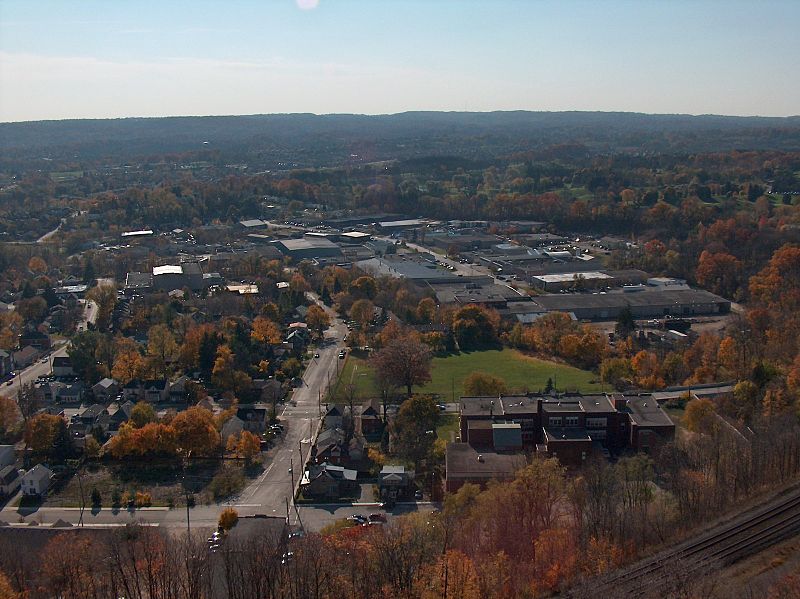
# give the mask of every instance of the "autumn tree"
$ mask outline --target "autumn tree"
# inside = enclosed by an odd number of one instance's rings
[[[253,321],[252,326],[251,337],[253,340],[263,344],[272,345],[280,343],[282,338],[280,329],[274,321],[262,316],[257,316]]]
[[[229,507],[224,509],[221,513],[219,517],[218,524],[219,528],[225,531],[228,531],[234,527],[238,522],[238,512],[234,509]]]
[[[246,463],[250,463],[261,453],[260,445],[260,441],[259,437],[252,433],[245,430],[240,433],[236,447],[236,454],[245,459]]]
[[[703,251],[699,258],[695,274],[698,284],[711,291],[725,297],[734,297],[739,285],[742,268],[741,262],[736,257],[724,252],[715,253],[708,251]]]
[[[12,398],[4,396],[0,396],[0,442],[6,443],[10,437],[12,432],[17,429],[20,417],[16,402]]]
[[[221,389],[237,395],[242,391],[250,387],[251,379],[246,373],[235,368],[234,354],[227,345],[220,345],[217,349],[217,353],[212,371],[212,383]]]
[[[419,322],[426,324],[432,323],[436,315],[436,303],[434,299],[429,297],[425,297],[420,300],[416,308],[416,317]]]
[[[648,389],[656,389],[663,388],[665,384],[661,372],[660,362],[654,353],[642,350],[631,359],[631,366],[636,376],[637,383],[643,388]]]
[[[439,420],[440,412],[434,400],[430,397],[414,396],[403,402],[392,425],[392,432],[396,440],[395,446],[399,455],[414,462],[417,469],[421,461],[429,456],[436,440],[436,426]]]
[[[322,337],[325,330],[329,327],[331,322],[330,318],[323,308],[315,304],[309,307],[306,316],[305,321],[309,328],[316,333],[318,337]]]
[[[168,327],[162,324],[157,324],[150,328],[148,332],[148,345],[147,349],[148,355],[153,362],[154,370],[162,376],[166,376],[168,365],[175,357],[177,353],[178,347],[174,336]]]
[[[374,312],[374,305],[369,299],[361,299],[354,302],[350,309],[350,318],[357,323],[360,329],[364,330],[368,329],[369,325],[372,320]]]
[[[171,427],[175,430],[177,447],[185,455],[191,454],[196,457],[206,457],[216,454],[220,447],[220,436],[215,425],[214,417],[211,411],[197,406],[193,406],[177,414],[171,423]]]
[[[395,339],[383,348],[372,355],[371,362],[379,379],[384,379],[399,387],[405,387],[409,398],[412,393],[412,387],[416,385],[423,385],[431,380],[430,370],[432,359],[431,351],[426,345],[409,337]]]
[[[73,336],[69,345],[67,352],[71,360],[73,369],[79,377],[91,386],[108,374],[108,370],[101,362],[102,353],[101,349],[104,342],[103,335],[95,331],[82,331]]]
[[[0,312],[0,349],[7,350],[13,349],[17,344],[17,337],[22,330],[24,323],[23,319],[16,311],[10,311]]]
[[[688,429],[693,432],[710,434],[719,426],[716,414],[716,409],[712,401],[703,398],[693,400],[688,403],[685,410],[684,420]]]
[[[41,257],[37,256],[32,256],[28,262],[28,269],[33,273],[37,275],[47,274],[48,267],[45,261]]]
[[[111,322],[111,317],[118,299],[117,292],[114,286],[106,285],[92,287],[86,294],[87,301],[92,301],[96,303],[98,307],[97,326],[98,330],[103,330],[107,329]]]
[[[129,422],[136,428],[143,428],[146,424],[156,422],[157,418],[155,411],[150,403],[143,401],[138,401],[131,411]]]
[[[136,349],[121,352],[116,355],[111,373],[112,377],[124,385],[135,379],[142,378],[146,371],[146,364],[144,358]]]
[[[349,290],[352,296],[357,299],[361,299],[374,300],[377,294],[377,283],[373,277],[365,275],[358,278],[351,283],[349,287]]]
[[[470,304],[457,310],[454,315],[452,325],[452,331],[461,350],[473,350],[497,343],[498,339],[497,334],[499,323],[499,317],[496,312],[488,310],[478,305]]]
[[[46,414],[39,414],[30,419],[26,426],[25,437],[27,445],[36,453],[43,456],[47,456],[55,460],[63,460],[70,452],[70,442],[65,421],[61,416]]]
[[[488,373],[480,371],[477,371],[470,374],[464,381],[464,393],[469,396],[493,396],[495,397],[507,394],[508,390],[504,381],[497,377]]]

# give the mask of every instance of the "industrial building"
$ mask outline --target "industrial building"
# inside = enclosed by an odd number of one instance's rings
[[[563,312],[573,314],[578,320],[615,320],[623,309],[629,307],[635,319],[656,318],[666,316],[693,316],[723,314],[729,313],[731,305],[730,301],[707,291],[685,288],[672,289],[636,287],[629,292],[625,290],[605,293],[579,293],[546,295],[535,297],[533,301],[547,312]]]
[[[281,253],[291,258],[296,261],[307,259],[339,257],[342,256],[341,248],[335,243],[324,237],[305,237],[301,239],[286,239],[275,242],[275,245]]]

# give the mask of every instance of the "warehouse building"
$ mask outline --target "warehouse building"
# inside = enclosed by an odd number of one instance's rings
[[[585,293],[546,295],[534,298],[534,302],[548,312],[563,312],[573,314],[578,320],[615,320],[624,308],[629,307],[634,317],[638,319],[653,318],[668,316],[691,316],[725,314],[730,311],[731,302],[710,292],[693,289],[650,289],[642,287],[633,292]]]
[[[307,259],[309,260],[317,258],[333,258],[342,256],[341,248],[335,243],[324,237],[305,237],[301,239],[286,239],[275,242],[275,245],[281,253],[291,258],[296,261]]]

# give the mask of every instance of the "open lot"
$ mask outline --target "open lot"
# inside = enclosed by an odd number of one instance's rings
[[[185,505],[186,493],[192,494],[197,505],[209,504],[239,492],[244,486],[249,476],[262,469],[256,465],[253,472],[248,472],[238,463],[223,463],[218,460],[198,461],[187,467],[185,473],[179,464],[153,462],[138,464],[131,462],[123,464],[92,464],[82,467],[78,473],[59,472],[55,483],[41,505],[48,507],[80,507],[82,493],[87,506],[91,504],[90,496],[94,488],[100,492],[103,506],[112,506],[112,497],[117,494],[124,499],[126,494],[133,499],[137,492],[150,494],[150,506],[164,506]]]
[[[537,391],[545,388],[548,378],[552,378],[559,390],[590,392],[600,391],[602,386],[594,373],[569,366],[528,356],[517,350],[505,348],[501,350],[490,350],[475,352],[465,352],[434,357],[432,365],[432,381],[426,385],[415,389],[420,392],[437,394],[443,401],[455,401],[464,394],[463,382],[472,372],[481,371],[490,373],[504,380],[510,391],[516,392]],[[346,385],[355,384],[356,397],[363,398],[377,395],[374,374],[363,354],[354,351],[347,359],[335,391],[337,398],[344,397]]]

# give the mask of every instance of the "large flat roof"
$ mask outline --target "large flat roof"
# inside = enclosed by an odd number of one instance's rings
[[[283,245],[288,251],[310,249],[321,249],[338,248],[339,246],[330,240],[324,237],[305,237],[307,238],[281,240],[279,244]]]
[[[527,465],[527,460],[523,454],[503,454],[492,452],[477,451],[466,443],[449,443],[446,447],[446,476],[448,480],[459,479],[477,479],[484,480],[513,478],[516,472]]]
[[[532,277],[545,283],[572,282],[578,279],[594,280],[605,279],[609,279],[613,278],[604,272],[596,271],[588,271],[584,272],[573,272],[554,274],[545,274]]]
[[[637,397],[630,396],[626,396],[626,406],[622,411],[627,412],[632,422],[637,425],[643,427],[674,427],[675,425],[670,418],[660,407],[656,399],[651,395],[646,395]]]
[[[183,269],[181,265],[165,265],[161,266],[153,267],[152,273],[154,277],[155,276],[170,274],[183,274]]]
[[[619,292],[597,293],[556,294],[537,296],[533,301],[548,310],[570,311],[574,309],[601,308],[621,308],[627,305],[634,306],[703,304],[718,303],[728,303],[730,301],[707,291],[694,289],[669,289],[649,290],[644,290],[632,293]]]

